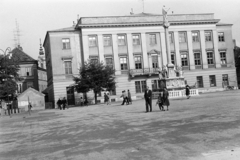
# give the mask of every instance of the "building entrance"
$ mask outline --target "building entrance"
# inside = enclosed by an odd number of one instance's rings
[[[74,88],[72,87],[66,87],[67,95],[67,99],[68,105],[75,105],[75,99],[74,92]]]

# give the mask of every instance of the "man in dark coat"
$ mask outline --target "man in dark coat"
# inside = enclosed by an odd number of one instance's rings
[[[146,112],[150,112],[148,111],[152,112],[152,91],[148,89],[150,88],[148,86],[147,89],[145,91],[144,95],[146,107]]]
[[[190,89],[189,85],[186,85],[186,94],[188,100],[190,97]]]
[[[65,96],[62,100],[63,110],[65,110],[67,103],[67,99],[66,101]]]
[[[58,107],[61,111],[62,109],[62,105],[61,107],[62,103],[62,100],[59,98],[57,102]]]

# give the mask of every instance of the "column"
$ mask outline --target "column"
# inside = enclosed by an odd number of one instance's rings
[[[99,54],[98,52],[99,56],[99,61],[104,63],[105,65],[104,53],[104,49],[103,38],[102,34],[98,34],[98,44]]]
[[[204,69],[208,68],[207,57],[205,43],[205,35],[204,30],[200,30],[200,39],[201,47],[202,55],[202,59],[203,69]]]
[[[166,49],[165,38],[165,34],[166,33],[162,32],[160,34],[161,41],[162,51],[162,65],[165,65],[166,67],[167,63],[167,58]]]
[[[141,40],[142,50],[142,54],[143,58],[142,56],[143,62],[143,68],[151,68],[151,65],[149,64],[151,64],[149,60],[149,57],[147,52],[147,48],[146,43],[147,45],[146,38],[146,34],[142,32],[141,35]]]
[[[179,41],[178,37],[179,37],[178,31],[174,31],[174,41],[175,51],[176,61],[176,65],[181,66],[182,66],[181,62],[181,58],[179,50],[180,50],[179,47]]]
[[[89,51],[88,36],[87,35],[83,35],[82,38],[83,43],[82,41],[83,47],[83,61],[86,62],[88,61],[89,57]]]
[[[119,63],[118,49],[118,45],[117,41],[118,39],[116,34],[113,34],[112,37],[113,53],[114,67],[116,72],[114,73],[117,75],[121,75],[120,62]]]
[[[214,49],[214,53],[215,57],[214,55],[215,58],[216,68],[221,68],[220,57],[220,55],[218,49],[218,34],[216,30],[213,30],[213,39]]]
[[[195,69],[194,56],[192,42],[192,32],[191,31],[187,31],[187,36],[188,50],[189,54],[188,52],[189,58],[189,62],[190,70],[191,70]]]
[[[127,34],[127,39],[128,53],[129,68],[130,69],[135,69],[134,64],[133,49],[132,38],[132,34],[130,33]]]
[[[162,61],[161,54],[163,53],[161,53],[157,55],[158,57],[158,63],[159,67],[163,68],[162,67]]]

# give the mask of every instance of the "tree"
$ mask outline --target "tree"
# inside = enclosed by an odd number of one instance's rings
[[[94,61],[90,61],[89,59],[89,61],[84,63],[84,66],[80,68],[80,76],[78,77],[74,77],[75,84],[75,88],[78,93],[85,93],[89,91],[93,91],[94,92],[95,104],[97,103],[97,93],[98,93],[103,90],[104,87],[108,91],[116,89],[115,88],[115,75],[114,77],[115,70],[110,67],[111,66],[105,65],[101,62],[102,63],[97,63]]]
[[[8,58],[10,57],[4,57],[7,55],[1,55],[0,58],[0,99],[4,99],[7,100],[7,98],[10,94],[12,97],[15,93],[17,89],[17,85],[16,81],[20,80],[18,73],[19,67],[18,62],[11,59]]]

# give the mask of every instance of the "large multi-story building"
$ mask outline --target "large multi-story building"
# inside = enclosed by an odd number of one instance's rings
[[[147,85],[152,89],[158,88],[158,68],[167,65],[167,61],[165,35],[162,19],[162,15],[157,15],[142,13],[126,16],[92,17],[83,17],[79,19],[77,24],[71,27],[47,32],[44,43],[46,58],[49,98],[50,101],[55,102],[60,97],[67,97],[71,104],[76,104],[78,100],[79,96],[71,87],[74,83],[72,77],[79,74],[79,69],[84,62],[88,60],[101,61],[107,65],[111,65],[116,71],[116,95],[111,97],[119,97],[122,91],[129,89],[134,97],[142,96]],[[219,23],[220,19],[214,19],[214,14],[189,14],[169,15],[168,19],[170,23],[169,32],[169,36],[171,55],[171,62],[176,65],[182,66],[186,82],[190,85],[196,84],[200,92],[211,90],[222,90],[224,85],[228,85],[233,82],[236,82],[236,70],[234,65],[234,61],[232,31],[232,24],[227,24]],[[231,84],[236,86],[236,83]]]

